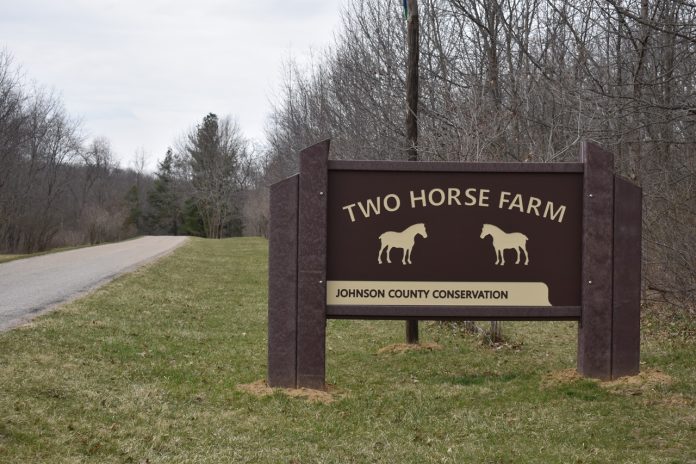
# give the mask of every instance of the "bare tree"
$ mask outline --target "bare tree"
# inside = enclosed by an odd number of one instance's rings
[[[218,119],[217,115],[210,113],[204,119],[202,123],[188,133],[185,140],[182,155],[190,166],[190,177],[194,197],[202,217],[207,238],[220,238],[242,231],[234,231],[238,211],[234,196],[245,186],[247,173],[245,162],[248,157],[248,144],[235,120],[230,117]]]
[[[687,303],[695,301],[696,223],[696,69],[696,9],[686,3],[667,0],[618,0],[575,2],[564,0],[423,0],[420,6],[421,57],[418,152],[419,159],[454,160],[574,161],[580,139],[592,139],[615,152],[618,172],[641,184],[644,190],[644,255],[645,297]],[[408,148],[401,122],[405,78],[405,31],[399,2],[352,0],[346,7],[336,40],[307,71],[290,64],[268,128],[268,182],[294,172],[296,151],[322,138],[332,137],[332,157],[363,159],[402,159]]]

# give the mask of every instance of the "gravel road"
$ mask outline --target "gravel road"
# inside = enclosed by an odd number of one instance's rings
[[[128,241],[79,249],[12,261],[0,265],[0,331],[6,330],[29,320],[37,315],[84,294],[108,282],[119,275],[133,270],[145,263],[163,255],[185,242],[186,237],[163,236],[149,236]]]

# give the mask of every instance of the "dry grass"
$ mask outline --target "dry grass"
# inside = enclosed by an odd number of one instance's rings
[[[272,388],[268,386],[265,380],[259,380],[248,384],[241,384],[237,386],[239,390],[258,397],[262,397],[272,395],[277,393],[285,395],[289,397],[303,399],[312,402],[328,404],[334,402],[335,398],[331,388],[326,391],[304,388]]]
[[[403,342],[403,322],[334,320],[327,325],[327,381],[336,388],[327,392],[271,390],[262,381],[266,368],[266,241],[258,239],[194,240],[153,266],[118,279],[102,289],[28,325],[0,335],[0,462],[4,463],[341,463],[696,463],[696,381],[696,351],[694,343],[646,334],[642,345],[643,376],[609,384],[579,378],[574,375],[576,327],[573,323],[505,323],[506,347],[493,349],[474,335],[464,336],[435,323],[421,323],[421,338],[431,349],[408,350],[393,348]],[[375,354],[386,345],[393,347],[379,356]]]
[[[639,394],[646,391],[665,388],[670,386],[673,382],[672,377],[657,369],[643,369],[638,375],[632,376],[626,376],[613,380],[602,381],[595,379],[587,379],[578,373],[576,369],[572,368],[551,372],[545,375],[543,381],[543,385],[547,387],[555,387],[561,385],[567,385],[576,382],[584,382],[588,381],[596,383],[600,387],[615,393],[628,394]]]
[[[425,342],[416,344],[400,343],[392,344],[381,348],[376,352],[379,354],[398,354],[415,351],[429,351],[442,350],[443,348],[441,344],[430,342]]]

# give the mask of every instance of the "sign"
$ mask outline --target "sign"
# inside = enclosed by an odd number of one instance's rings
[[[578,173],[512,173],[426,172],[330,170],[328,174],[328,190],[327,305],[414,305],[424,308],[428,306],[580,306],[581,297],[582,174]]]
[[[587,377],[610,378],[639,373],[641,189],[613,174],[613,155],[586,141],[581,147],[579,163],[453,163],[373,161],[328,161],[329,141],[325,141],[301,151],[299,174],[271,186],[271,216],[269,246],[269,334],[268,381],[271,386],[323,388],[325,379],[325,327],[328,318],[371,319],[492,320],[571,320],[579,322],[577,370]]]

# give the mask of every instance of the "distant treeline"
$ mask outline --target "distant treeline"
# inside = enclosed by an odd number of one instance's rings
[[[241,235],[266,235],[266,221],[262,210],[257,214],[247,215],[247,203],[251,203],[250,194],[258,183],[262,169],[250,148],[249,142],[244,138],[237,123],[229,116],[221,119],[211,113],[204,117],[201,123],[186,133],[175,145],[175,149],[169,149],[159,164],[151,187],[145,194],[138,197],[138,209],[132,209],[130,216],[138,230],[151,234],[194,235],[217,238]]]
[[[9,52],[0,52],[0,252],[10,253],[42,251],[50,247],[116,240],[133,235],[137,232],[128,225],[128,213],[125,204],[126,194],[132,185],[147,182],[147,178],[134,172],[117,169],[108,140],[100,138],[87,142],[83,139],[78,122],[67,114],[60,99],[51,93],[28,85],[12,62]]]
[[[8,52],[0,52],[0,253],[29,253],[57,247],[115,241],[141,234],[181,234],[214,237],[238,235],[244,233],[243,204],[249,187],[258,176],[249,145],[232,119],[209,114],[164,155],[155,174],[145,172],[144,153],[135,157],[134,165],[128,168],[119,167],[108,140],[102,137],[87,141],[82,135],[79,123],[66,112],[60,99],[52,93],[28,85],[14,64]],[[248,233],[265,234],[265,222],[250,221]]]
[[[615,153],[618,171],[644,188],[644,298],[686,303],[696,315],[696,158],[696,7],[672,0],[573,1],[553,0],[420,0],[420,87],[418,152],[420,159],[451,161],[577,161],[580,140],[593,140]],[[296,150],[331,136],[332,157],[343,159],[406,159],[409,146],[405,131],[406,26],[400,1],[352,0],[346,3],[333,46],[321,52],[309,66],[287,65],[281,94],[269,123],[267,184],[296,171]]]

